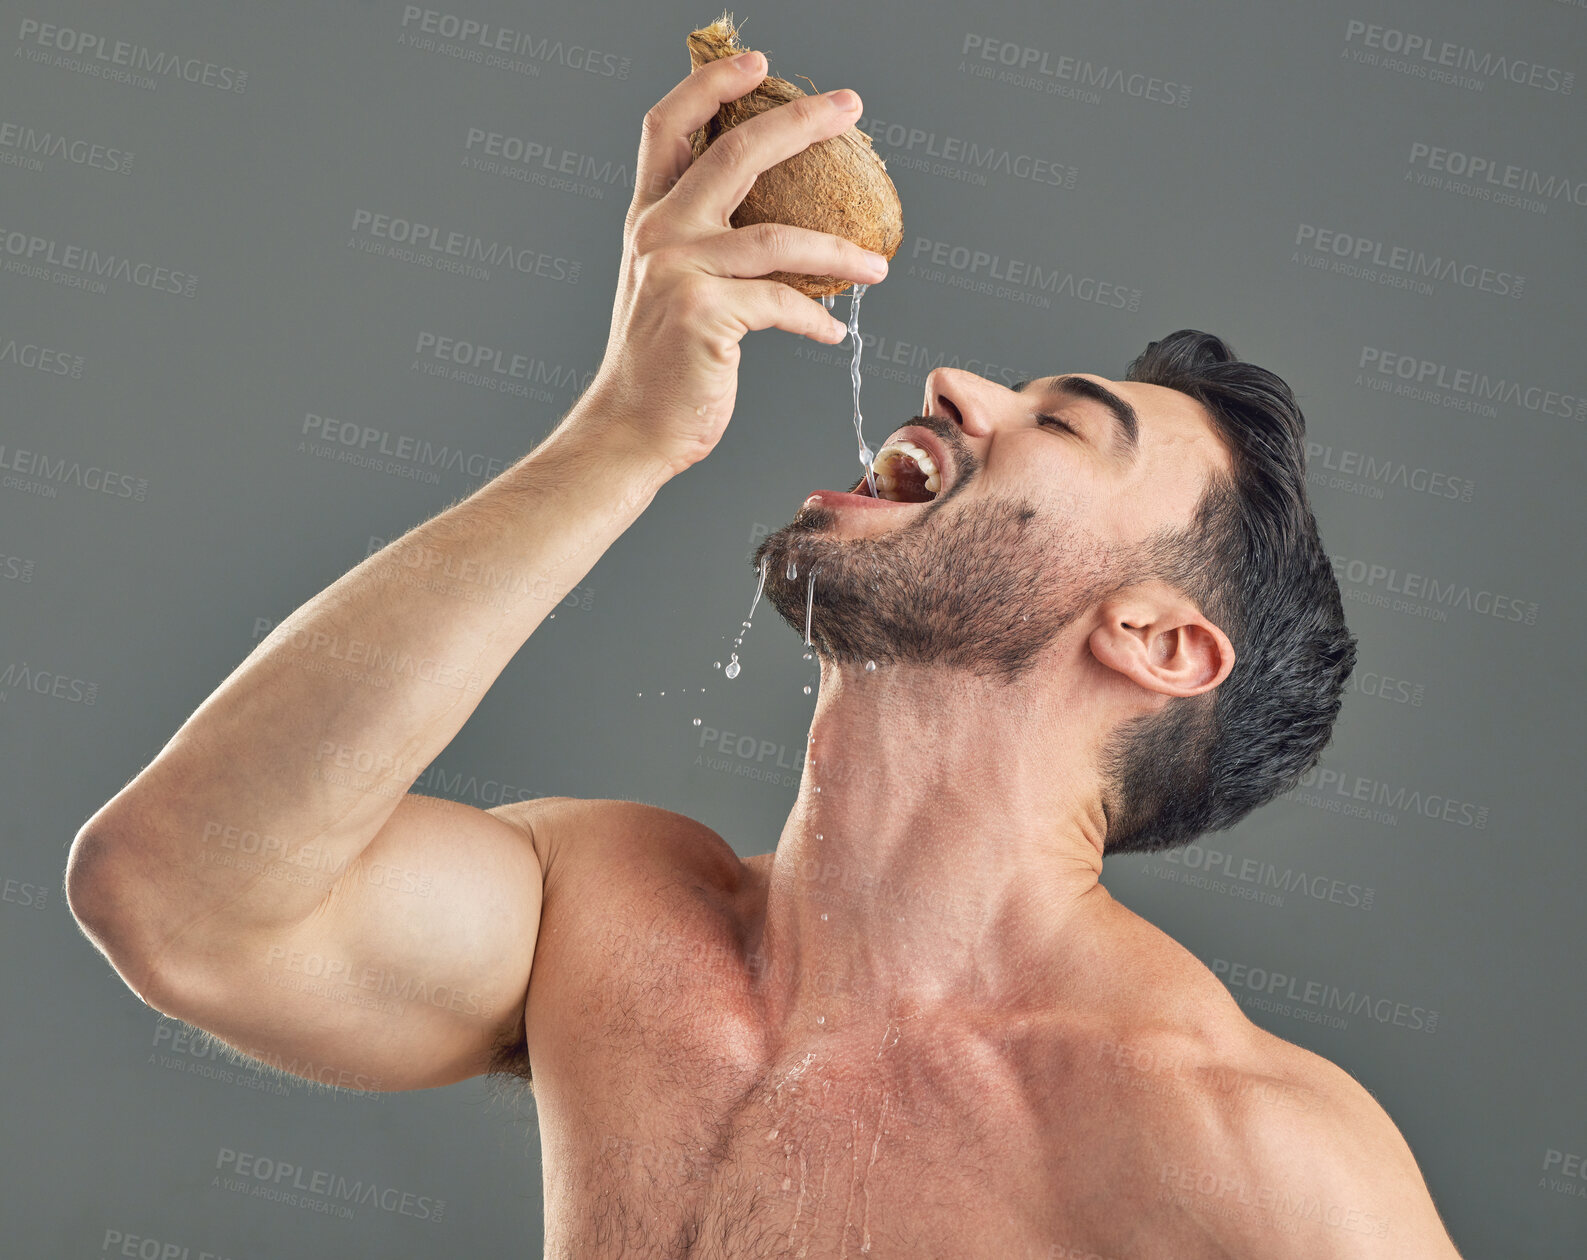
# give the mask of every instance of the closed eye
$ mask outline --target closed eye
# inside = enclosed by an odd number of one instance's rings
[[[1064,421],[1054,416],[1045,414],[1041,414],[1036,417],[1038,425],[1051,425],[1056,426],[1078,436],[1076,430],[1070,425]]]

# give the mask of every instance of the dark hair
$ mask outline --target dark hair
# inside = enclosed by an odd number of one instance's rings
[[[1232,640],[1237,660],[1230,674],[1211,693],[1173,699],[1161,711],[1126,721],[1109,739],[1102,757],[1105,853],[1158,851],[1188,844],[1205,832],[1230,828],[1249,812],[1294,786],[1327,746],[1356,657],[1356,640],[1345,624],[1339,589],[1319,536],[1305,486],[1305,420],[1287,383],[1268,370],[1237,359],[1230,345],[1210,334],[1185,328],[1151,344],[1129,364],[1125,379],[1179,390],[1205,406],[1231,456],[1232,477],[1217,472],[1206,487],[1188,528],[1156,534],[1141,546],[1137,576],[1157,577],[1185,593]]]

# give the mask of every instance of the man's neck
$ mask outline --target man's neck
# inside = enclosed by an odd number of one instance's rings
[[[871,671],[825,666],[797,801],[786,822],[773,860],[764,921],[756,947],[770,1012],[798,1023],[814,1019],[831,1032],[856,1020],[1035,999],[1034,983],[1049,989],[1063,943],[1082,940],[1109,896],[1100,883],[1102,818],[1084,771],[1092,754],[1082,735],[1087,714],[1070,711],[1065,721],[1061,697],[946,670],[893,665]]]

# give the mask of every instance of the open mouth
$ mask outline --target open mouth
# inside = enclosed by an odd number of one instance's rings
[[[943,485],[942,471],[932,453],[920,445],[905,438],[894,438],[885,443],[874,459],[872,467],[875,483],[875,498],[900,503],[924,503],[935,499]],[[867,481],[863,476],[852,493],[866,497],[871,497]]]

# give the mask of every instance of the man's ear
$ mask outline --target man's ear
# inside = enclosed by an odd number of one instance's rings
[[[1146,689],[1166,695],[1186,697],[1203,693],[1219,685],[1232,669],[1236,656],[1230,639],[1180,592],[1158,580],[1133,586],[1106,599],[1099,608],[1100,621],[1088,639],[1094,658]]]

